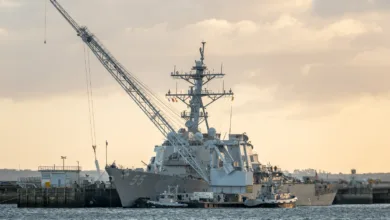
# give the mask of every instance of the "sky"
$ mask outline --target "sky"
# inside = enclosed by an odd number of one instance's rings
[[[221,99],[209,108],[210,124],[223,134],[229,131],[229,115],[232,107],[232,133],[248,133],[262,163],[271,163],[287,170],[310,168],[332,172],[349,172],[353,167],[359,172],[389,172],[390,139],[387,132],[390,128],[390,61],[390,0],[216,0],[212,1],[200,0],[139,0],[57,0],[80,25],[86,25],[124,66],[164,100],[168,103],[164,95],[170,89],[186,90],[188,84],[169,77],[175,65],[178,71],[188,71],[199,57],[200,41],[206,41],[205,62],[211,70],[219,71],[222,65],[226,77],[207,86],[215,91],[232,88],[235,100]],[[129,168],[142,166],[154,153],[154,147],[165,139],[144,114],[91,53],[85,53],[83,43],[70,26],[48,1],[40,0],[0,0],[0,139],[2,143],[0,158],[0,168],[13,168],[36,169],[41,165],[62,164],[61,156],[67,156],[66,165],[76,165],[78,160],[83,169],[94,169],[94,157],[92,144],[85,69],[85,60],[89,54],[95,121],[97,153],[101,166],[105,165],[105,141],[108,141],[108,160]],[[169,103],[178,112],[186,109],[181,104]]]

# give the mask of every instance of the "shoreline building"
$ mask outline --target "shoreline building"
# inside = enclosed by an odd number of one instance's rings
[[[81,167],[79,166],[59,166],[53,165],[55,166],[41,166],[37,169],[41,174],[41,186],[46,188],[53,187],[72,187],[74,183],[80,184],[80,175]]]

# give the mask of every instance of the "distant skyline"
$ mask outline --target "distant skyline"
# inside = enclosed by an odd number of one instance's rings
[[[123,65],[163,98],[167,90],[176,88],[176,81],[169,76],[175,64],[178,70],[188,71],[199,56],[200,41],[206,41],[205,62],[210,69],[219,70],[222,62],[226,76],[224,82],[218,81],[208,85],[208,89],[232,88],[235,98],[233,102],[229,99],[221,100],[208,109],[212,126],[224,135],[229,129],[230,106],[233,106],[232,132],[248,134],[262,163],[270,163],[287,170],[312,168],[337,173],[349,173],[352,167],[360,173],[373,172],[389,172],[390,139],[387,134],[390,129],[390,22],[390,0],[246,0],[242,1],[230,0],[166,0],[114,0],[58,0],[77,22],[88,27]],[[0,168],[35,169],[42,165],[62,164],[61,156],[67,156],[66,165],[77,165],[77,160],[84,169],[93,170],[94,164],[85,81],[83,43],[64,19],[47,0],[47,14],[46,45],[44,36],[45,1],[17,0],[0,0],[0,139],[2,143],[0,158]],[[108,160],[129,167],[142,167],[141,160],[148,163],[155,145],[161,144],[164,138],[90,52],[97,142],[97,154],[102,170],[105,163],[105,141],[108,140]],[[185,109],[181,104],[171,103],[179,112]],[[187,84],[178,81],[179,90],[186,90]]]

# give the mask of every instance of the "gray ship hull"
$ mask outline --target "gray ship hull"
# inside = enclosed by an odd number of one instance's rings
[[[168,190],[168,185],[173,186],[179,185],[179,193],[188,193],[206,191],[208,190],[208,185],[205,181],[201,180],[193,179],[187,179],[175,176],[158,174],[129,170],[124,170],[110,167],[106,169],[108,175],[112,178],[121,201],[123,207],[133,207],[135,201],[139,198],[149,198],[155,200],[158,195]]]
[[[133,171],[122,172],[126,170],[111,167],[106,169],[107,173],[112,177],[123,207],[132,207],[138,198],[145,198],[156,199],[157,196],[167,190],[169,185],[173,186],[178,185],[179,187],[179,192],[189,192],[187,193],[206,191],[208,190],[208,184],[202,180],[186,179],[180,177],[174,176],[157,174],[145,172]],[[298,206],[331,206],[335,197],[337,192],[316,193],[315,184],[294,184],[290,185],[283,185],[281,190],[285,191],[290,190],[288,191],[298,197],[296,204]],[[261,189],[261,185],[257,184],[253,186],[253,193],[244,195],[250,198],[255,198],[257,194]]]
[[[331,206],[336,196],[337,190],[336,192],[330,191],[325,192],[317,191],[317,193],[315,188],[316,188],[315,184],[293,184],[289,185],[284,185],[282,188],[283,192],[289,190],[290,193],[295,195],[298,199],[296,203],[297,206]]]

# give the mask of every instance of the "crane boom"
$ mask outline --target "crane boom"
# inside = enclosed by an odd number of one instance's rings
[[[150,101],[141,87],[125,68],[114,58],[111,54],[86,27],[79,26],[75,20],[70,17],[70,16],[59,3],[55,0],[50,0],[55,7],[63,16],[69,23],[77,33],[88,46],[103,65],[114,78],[121,86],[131,97],[150,119],[162,133],[166,136],[169,132],[174,131],[173,127],[156,107]]]
[[[92,33],[84,26],[79,26],[77,23],[56,0],[49,0],[53,5],[68,22],[81,38],[84,42],[92,51],[101,63],[112,76],[120,85],[141,109],[159,130],[163,134],[182,157],[206,182],[210,182],[207,173],[203,170],[190,151],[189,145],[188,141],[175,132],[174,128],[164,116],[162,111],[158,107],[153,104],[142,87],[141,83],[125,69],[123,65],[117,61],[114,57]]]

